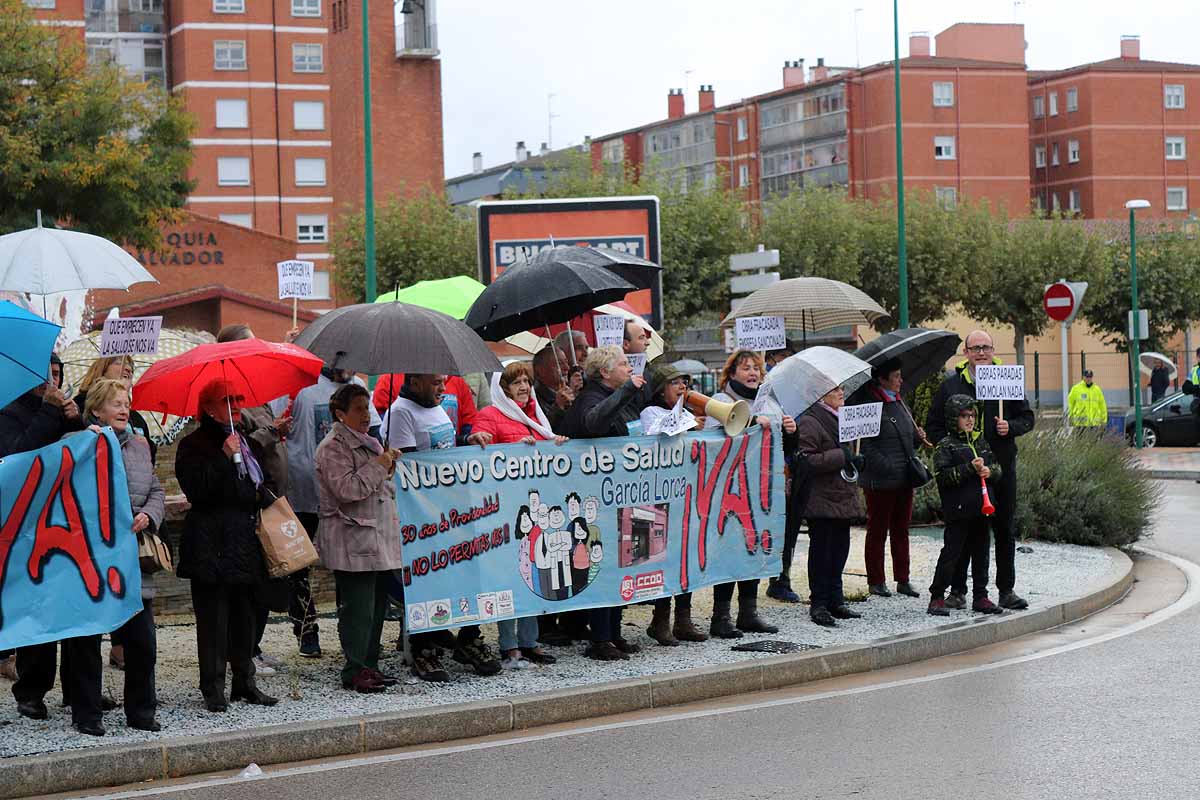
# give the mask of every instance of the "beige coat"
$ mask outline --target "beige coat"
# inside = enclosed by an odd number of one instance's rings
[[[315,465],[319,496],[319,524],[315,544],[324,565],[331,570],[358,572],[392,570],[402,567],[400,536],[394,483],[371,449],[359,440],[352,430],[340,423],[336,424],[316,450]]]

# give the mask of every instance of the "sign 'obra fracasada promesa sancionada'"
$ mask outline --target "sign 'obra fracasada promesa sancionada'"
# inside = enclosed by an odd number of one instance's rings
[[[785,521],[783,461],[780,430],[755,426],[734,438],[718,432],[697,432],[674,436],[615,438],[452,449],[405,455],[397,461],[395,478],[404,560],[405,603],[409,629],[414,632],[560,611],[627,604],[734,580],[778,574]]]

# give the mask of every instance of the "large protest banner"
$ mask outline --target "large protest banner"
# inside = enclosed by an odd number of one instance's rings
[[[141,586],[136,536],[132,532],[132,515],[120,445],[110,428],[99,434],[86,431],[35,451],[11,455],[0,460],[0,650],[113,631],[142,609]]]
[[[716,431],[673,436],[618,438],[451,449],[404,455],[397,461],[396,483],[404,560],[405,603],[409,629],[414,632],[567,610],[627,604],[739,579],[779,574],[785,521],[783,458],[780,431],[755,426],[735,438]]]

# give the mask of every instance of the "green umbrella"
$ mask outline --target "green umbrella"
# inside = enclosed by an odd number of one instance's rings
[[[397,301],[438,311],[460,320],[464,318],[473,303],[485,288],[483,284],[468,276],[459,275],[445,279],[422,281],[402,289],[380,295],[374,302],[386,302]]]

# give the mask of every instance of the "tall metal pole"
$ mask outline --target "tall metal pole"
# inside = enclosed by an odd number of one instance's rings
[[[1131,304],[1132,318],[1130,342],[1132,361],[1132,373],[1134,385],[1135,423],[1135,447],[1140,449],[1143,445],[1143,421],[1139,373],[1140,353],[1138,303],[1135,211],[1132,207],[1129,211],[1130,233]]]
[[[893,0],[894,24],[894,73],[897,194],[898,232],[899,328],[909,328],[909,313],[905,213],[905,191],[904,186],[901,87],[901,75],[898,18],[898,0]]]
[[[373,177],[373,151],[371,95],[371,66],[370,57],[368,0],[361,0],[361,20],[363,79],[364,182],[365,240],[364,280],[365,288],[365,301],[369,303],[376,299],[376,262],[375,211]]]

